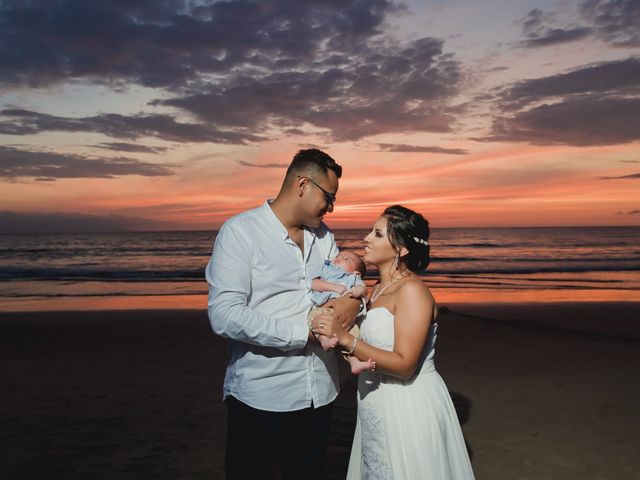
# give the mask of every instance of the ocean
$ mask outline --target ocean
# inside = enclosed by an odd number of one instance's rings
[[[207,287],[203,274],[215,239],[215,232],[185,231],[181,232],[130,232],[112,233],[0,235],[0,311],[90,308],[150,308],[205,307]],[[640,301],[640,227],[550,227],[546,228],[433,228],[431,236],[431,263],[422,276],[440,302]],[[362,254],[365,229],[334,231],[338,246]],[[371,284],[377,277],[376,270],[369,270],[366,277]]]

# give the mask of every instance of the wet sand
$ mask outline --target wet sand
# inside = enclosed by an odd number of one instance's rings
[[[204,311],[189,310],[141,311],[0,313],[0,429],[3,447],[0,451],[0,479],[214,479],[223,477],[225,407],[220,398],[227,353],[225,341],[212,334]],[[509,305],[450,304],[440,319],[436,363],[454,398],[478,479],[640,479],[640,436],[637,426],[640,422],[640,303],[616,303]],[[355,419],[355,382],[347,383],[335,404],[327,479],[344,478]]]

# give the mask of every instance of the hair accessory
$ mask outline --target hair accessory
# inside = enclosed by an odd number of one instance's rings
[[[415,237],[413,237],[413,240],[418,243],[420,243],[424,245],[429,246],[429,242],[426,240],[421,238]]]

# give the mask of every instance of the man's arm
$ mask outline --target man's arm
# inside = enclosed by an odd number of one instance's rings
[[[309,332],[306,322],[302,321],[295,325],[285,321],[279,321],[248,306],[248,298],[251,287],[251,263],[252,253],[244,238],[233,225],[224,224],[218,233],[211,258],[206,268],[206,277],[209,284],[208,315],[213,329],[218,335],[245,343],[287,350],[303,348],[307,343]]]

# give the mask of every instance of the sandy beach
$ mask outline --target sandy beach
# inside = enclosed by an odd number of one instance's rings
[[[4,445],[0,452],[0,479],[222,479],[224,451],[225,407],[220,397],[227,352],[225,342],[211,332],[205,312],[200,310],[0,313],[0,429]],[[640,379],[640,303],[496,304],[448,304],[440,318],[436,363],[454,398],[478,479],[640,479]],[[355,418],[355,382],[347,383],[335,404],[327,478],[344,479]]]

